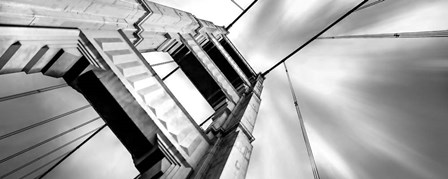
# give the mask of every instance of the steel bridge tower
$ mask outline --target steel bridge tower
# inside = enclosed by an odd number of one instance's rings
[[[129,152],[137,169],[141,174],[140,178],[244,178],[247,170],[254,138],[252,134],[259,109],[263,78],[260,74],[256,74],[232,43],[226,36],[227,30],[208,21],[197,18],[190,13],[144,0],[1,0],[0,8],[0,74],[24,72],[28,74],[37,73],[56,78],[63,78],[68,85],[83,95]],[[167,52],[208,103],[215,111],[207,128],[203,129],[192,118],[168,88],[163,80],[143,57],[142,52]]]

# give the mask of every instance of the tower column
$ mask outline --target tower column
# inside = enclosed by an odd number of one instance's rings
[[[245,178],[254,139],[252,133],[258,111],[263,78],[256,74],[226,37],[227,31],[209,21],[199,19],[187,12],[144,0],[0,0],[0,40],[0,74],[20,72],[33,73],[41,72],[45,75],[57,78],[62,78],[73,88],[83,95],[129,152],[142,179],[163,178]],[[212,122],[205,131],[199,127],[140,52],[160,51],[169,53],[185,74],[215,111]]]
[[[224,76],[217,66],[197,43],[193,37],[189,34],[180,35],[183,42],[196,57],[202,65],[219,85],[228,98],[229,99],[235,104],[239,101],[239,96],[236,90]]]
[[[249,80],[246,75],[245,75],[241,69],[236,63],[234,60],[224,48],[213,35],[209,34],[207,34],[209,38],[213,44],[213,45],[217,47],[219,51],[223,54],[226,59],[232,66],[238,74],[243,80],[246,85],[249,86],[250,86],[250,84]]]
[[[171,155],[165,154],[165,157],[172,155],[185,167],[194,168],[197,164],[209,145],[208,139],[191,117],[165,85],[160,78],[137,50],[126,37],[122,31],[82,31],[83,36],[90,42],[89,49],[99,54],[99,61],[105,64],[107,70],[110,70],[111,76],[116,82],[108,87],[110,92],[118,93],[113,97],[126,103],[120,104],[123,109],[131,111],[127,115],[132,115],[137,114],[146,115],[147,121],[140,117],[135,117],[134,122],[142,132],[149,131],[158,131],[155,133],[151,132],[151,141],[154,146],[157,140],[157,146],[165,146],[163,151]],[[126,104],[131,102],[139,106],[135,107]],[[148,125],[150,120],[154,125]],[[121,94],[126,92],[126,96]],[[134,111],[137,109],[142,109],[139,111]],[[124,137],[130,137],[125,135]]]
[[[255,78],[256,73],[255,72],[250,66],[241,54],[233,44],[226,36],[221,36],[223,37],[220,43],[222,46],[226,51],[232,58],[250,81],[254,80]]]
[[[252,135],[253,127],[255,124],[261,100],[260,99],[260,94],[262,87],[263,78],[259,76],[256,83],[248,94],[243,96],[243,98],[237,106],[228,117],[222,126],[223,129],[222,136],[218,138],[215,144],[209,151],[208,155],[204,155],[204,162],[199,169],[195,171],[192,178],[198,179],[203,178],[217,178],[224,179],[233,178],[237,179],[241,178],[245,178],[247,171],[251,154],[253,149],[251,142],[255,139]]]

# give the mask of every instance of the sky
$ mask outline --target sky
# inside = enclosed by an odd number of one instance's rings
[[[327,179],[375,179],[379,178],[434,179],[448,178],[448,144],[447,138],[448,114],[448,61],[448,38],[427,39],[371,39],[317,40],[291,58],[287,63],[321,177]],[[229,37],[258,73],[267,69],[359,2],[358,0],[324,0],[316,1],[294,0],[260,0],[230,31]],[[255,138],[247,179],[292,178],[313,178],[284,71],[281,66],[267,76],[254,134]],[[355,13],[323,35],[339,35],[448,29],[447,0],[387,0],[379,5]],[[71,175],[80,178],[131,178],[137,174],[128,153],[107,128],[50,174],[48,178],[66,178]],[[0,128],[2,132],[30,124],[33,120],[44,119],[87,104],[83,97],[68,87],[49,92],[0,103],[1,121]],[[218,25],[228,25],[240,12],[230,1],[218,0],[212,1],[208,0],[183,1],[179,0],[161,0],[157,2],[193,13],[198,17],[211,21]],[[96,117],[92,108],[82,111],[78,114],[48,126],[36,129],[24,135],[33,137],[18,136],[0,142],[1,158],[33,143],[56,134],[42,132],[50,130],[63,131],[79,123],[79,119],[86,121]],[[18,74],[0,75],[0,96],[62,83],[62,79],[52,79],[38,74],[30,75]],[[102,125],[101,120],[89,124],[86,128],[29,153],[0,165],[1,174],[21,164],[26,159],[43,153],[56,145],[67,141],[84,132]],[[10,177],[17,178],[48,160],[44,160]],[[186,109],[199,120],[210,113],[194,112],[197,108]],[[185,106],[191,96],[173,92]],[[161,75],[174,66],[156,68]],[[202,109],[210,112],[203,101],[198,100]],[[251,1],[244,0],[240,2],[245,8]],[[183,78],[180,71],[176,78]],[[67,150],[51,156],[58,156]],[[167,82],[169,87],[175,82]],[[98,165],[104,169],[98,171]],[[18,111],[25,108],[27,112]],[[192,85],[187,82],[183,86]],[[162,62],[164,57],[158,57]]]

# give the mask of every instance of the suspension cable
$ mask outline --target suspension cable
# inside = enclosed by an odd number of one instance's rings
[[[56,152],[61,149],[77,141],[94,132],[100,128],[100,127],[97,128],[92,130],[70,141],[48,152],[26,163],[7,173],[1,176],[0,177],[0,178],[4,178],[26,167],[38,161],[55,152]]]
[[[152,67],[158,66],[171,63],[176,62],[173,60],[169,61],[168,61],[157,63],[150,65]]]
[[[31,129],[45,124],[50,122],[61,118],[77,112],[87,108],[90,107],[90,104],[89,104],[65,113],[61,114],[45,120],[38,122],[22,128],[8,133],[1,136],[0,135],[0,140],[1,140],[23,132]]]
[[[108,125],[106,124],[105,124],[98,129],[92,134],[77,146],[61,159],[54,165],[51,167],[41,175],[37,178],[39,179],[41,179],[45,176],[60,164],[71,155],[81,147],[87,142],[91,139],[103,129]]]
[[[19,179],[23,179],[36,172],[45,167],[49,165],[57,160],[58,160],[63,157],[67,155],[70,152],[67,152],[55,158],[39,167],[26,174]]]
[[[179,66],[174,69],[169,73],[162,78],[162,81],[166,80],[167,78],[177,71],[180,67]]]
[[[240,15],[235,19],[225,28],[227,32],[228,30],[229,32],[229,29],[243,16],[255,3],[259,0],[254,0],[246,9],[245,8],[241,14],[240,12]]]
[[[133,178],[135,179],[139,179],[141,176],[141,174],[138,174],[138,175]]]
[[[361,7],[356,10],[355,12],[358,11],[371,7],[380,3],[384,2],[386,0],[379,0],[372,2]]]
[[[229,0],[232,2],[241,10],[244,11],[244,7],[243,9],[235,0]]]
[[[179,58],[179,59],[176,63],[179,65],[170,72],[162,78],[162,81],[166,80],[169,77],[173,74],[179,69],[180,69],[180,62],[183,61],[190,52],[185,53],[182,57]],[[185,48],[183,47],[181,48],[180,48],[176,51],[179,51],[183,48]]]
[[[9,156],[0,160],[0,164],[5,162],[20,155],[29,151],[40,146],[49,142],[53,140],[71,132],[86,125],[99,119],[101,118],[99,117],[97,117],[93,119],[83,123],[68,130],[58,134],[45,140],[38,143],[25,149],[24,149]]]
[[[285,62],[284,61],[284,66],[292,96],[294,104],[299,121],[300,126],[301,128],[302,134],[305,144],[310,162],[314,178],[315,179],[320,179],[319,173],[311,147],[309,139],[307,134],[305,125],[303,119],[297,100],[291,80],[289,74],[287,67]]]
[[[202,126],[211,119],[212,119],[213,116],[214,118],[215,113],[212,114],[200,124],[199,125],[200,127],[204,127]]]
[[[371,34],[353,35],[333,36],[326,36],[320,37],[317,39],[359,39],[380,38],[431,38],[444,37],[448,37],[448,30],[440,30],[438,31],[427,31],[407,32],[389,33],[375,34]]]
[[[7,96],[3,97],[0,97],[0,102],[7,101],[7,100],[11,100],[13,99],[22,97],[39,93],[44,92],[61,88],[66,87],[69,85],[65,83],[63,84],[61,84],[47,87],[39,89],[26,92],[12,95]]]
[[[269,69],[265,71],[262,75],[264,77],[271,71],[294,55],[299,51],[308,45],[316,39],[321,35],[338,23],[355,11],[357,9],[367,2],[368,2],[368,0],[364,0],[352,9],[339,18],[327,27],[317,34],[310,39],[302,45],[285,57],[276,64]]]

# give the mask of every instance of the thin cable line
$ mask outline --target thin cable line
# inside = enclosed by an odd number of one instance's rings
[[[287,63],[283,63],[285,68],[285,70],[289,84],[292,96],[296,111],[299,121],[302,133],[302,134],[305,144],[312,169],[313,174],[315,179],[320,179],[319,173],[311,147],[308,136],[306,130],[306,129],[300,109],[298,104],[296,95],[295,94],[289,74],[286,64]]]
[[[57,157],[41,166],[35,169],[21,177],[20,179],[23,179],[34,173],[47,166],[59,159],[67,155],[70,152],[67,152]]]
[[[47,87],[39,89],[26,92],[12,95],[3,97],[0,97],[0,102],[7,101],[7,100],[11,100],[13,99],[22,97],[39,93],[44,92],[61,88],[66,87],[69,85],[65,83],[63,84],[61,84]]]
[[[169,73],[162,78],[162,81],[166,80],[167,78],[177,71],[180,67],[179,66],[174,69]]]
[[[20,155],[29,151],[40,146],[53,140],[60,137],[77,129],[86,125],[99,119],[101,118],[99,117],[97,117],[93,119],[83,123],[75,127],[63,132],[56,135],[52,137],[38,143],[32,146],[20,151],[9,156],[0,160],[0,164],[5,162]]]
[[[133,178],[135,179],[139,179],[141,176],[141,174],[138,174],[138,175]]]
[[[105,124],[102,126],[87,138],[77,146],[61,159],[54,165],[48,169],[48,170],[38,177],[36,178],[41,179],[45,176],[60,164],[72,154],[76,151],[92,138],[97,134],[108,125],[106,124]]]
[[[151,65],[151,67],[159,66],[162,65],[172,63],[176,61],[173,60],[171,61],[167,61],[154,64]]]
[[[232,2],[241,10],[244,11],[244,7],[243,9],[235,0],[229,0]]]
[[[276,64],[269,69],[265,71],[262,75],[264,77],[271,71],[282,63],[289,59],[290,57],[294,55],[299,51],[305,47],[316,39],[321,35],[338,23],[355,11],[357,9],[367,2],[368,2],[368,0],[364,0],[364,1],[360,3],[352,9],[339,18],[327,27],[317,34],[310,39],[302,45],[285,57]]]
[[[368,8],[383,2],[386,0],[378,0],[373,2],[372,2],[361,7],[356,10],[355,12]]]
[[[439,30],[437,31],[427,31],[407,32],[388,33],[376,34],[371,34],[353,35],[333,36],[326,36],[320,37],[317,39],[359,39],[380,38],[431,38],[444,37],[448,37],[448,30]]]
[[[207,122],[211,119],[212,119],[212,117],[216,114],[214,113],[212,114],[199,125],[201,127]]]
[[[255,3],[259,0],[254,0],[247,8],[243,10],[243,12],[228,25],[225,29],[228,31],[229,31],[229,29],[243,16]]]
[[[0,135],[0,140],[2,140],[4,139],[12,136],[23,132],[39,126],[50,122],[61,118],[66,116],[77,112],[87,108],[91,106],[90,105],[86,105],[81,107],[65,113],[58,115],[40,122],[35,123],[31,125],[25,127],[9,133],[5,134],[1,136]]]
[[[28,162],[23,165],[22,165],[11,171],[1,176],[0,177],[1,178],[7,177],[8,176],[30,165],[55,152],[77,141],[94,132],[100,128],[100,127],[97,128],[92,130],[70,141],[61,146],[58,147]]]

